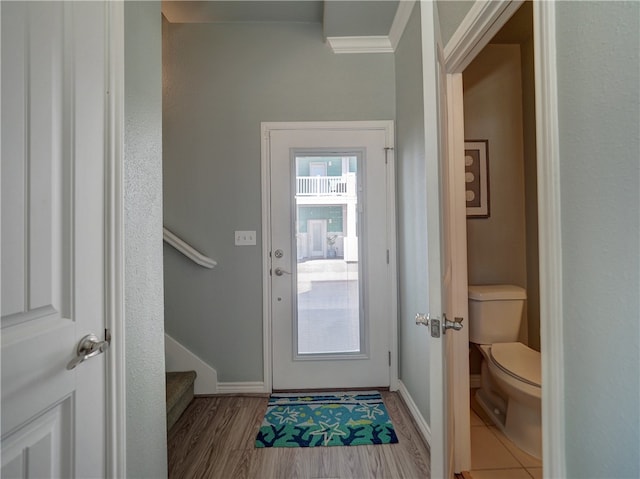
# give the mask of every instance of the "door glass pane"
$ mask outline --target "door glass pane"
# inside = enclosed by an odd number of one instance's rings
[[[360,353],[362,349],[361,289],[359,278],[359,244],[357,231],[358,199],[358,156],[319,156],[295,155],[296,189],[295,213],[297,266],[297,309],[296,322],[298,355]]]

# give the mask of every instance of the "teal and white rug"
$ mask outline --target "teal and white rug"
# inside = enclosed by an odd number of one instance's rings
[[[256,448],[273,447],[302,447],[386,444],[397,443],[398,440],[379,391],[353,391],[351,392],[331,392],[304,394],[271,394],[266,413],[256,439]]]

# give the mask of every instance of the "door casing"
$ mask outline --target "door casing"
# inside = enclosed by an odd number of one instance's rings
[[[554,2],[533,2],[534,62],[535,73],[538,206],[540,285],[540,312],[543,386],[542,394],[543,448],[543,471],[545,477],[562,477],[566,476],[564,412],[564,361],[562,319],[562,262],[561,245],[559,136],[558,127],[555,10]],[[446,46],[444,52],[450,88],[447,93],[450,111],[463,111],[462,85],[458,77],[521,5],[523,0],[495,0],[475,3]],[[468,424],[457,424],[455,431],[454,462],[456,471],[470,468],[470,447],[469,434],[459,428],[469,429]],[[456,151],[464,151],[463,123],[458,122],[456,127],[449,129],[450,161],[455,161]],[[453,369],[453,385],[465,383],[463,368],[455,360],[467,361],[460,355],[461,345],[456,347]],[[459,400],[454,403],[452,412],[458,419],[466,406]]]

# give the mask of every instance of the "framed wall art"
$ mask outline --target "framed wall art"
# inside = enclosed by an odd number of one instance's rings
[[[489,179],[488,140],[469,140],[465,142],[465,156],[466,210],[467,218],[488,218],[490,214]]]

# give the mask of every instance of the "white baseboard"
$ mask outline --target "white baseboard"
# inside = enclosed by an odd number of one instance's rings
[[[268,393],[270,392],[266,387],[265,383],[260,381],[261,382],[222,382],[218,383],[217,388],[217,394],[230,394],[234,393],[238,394],[245,393]]]
[[[470,389],[476,389],[481,387],[481,375],[479,374],[470,374],[470,381],[469,385]]]
[[[423,438],[428,445],[431,445],[432,437],[429,426],[413,400],[409,392],[403,382],[399,380],[399,385],[398,392],[408,408]]]
[[[218,393],[217,371],[169,335],[165,333],[165,368],[167,372],[192,370],[196,371],[197,377],[194,384],[194,394],[206,395]]]

